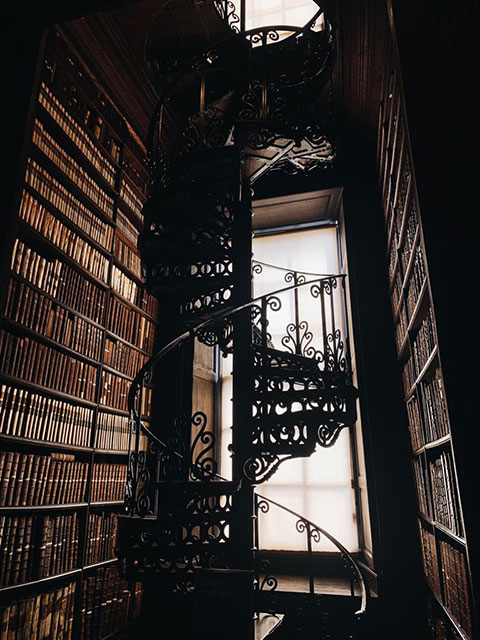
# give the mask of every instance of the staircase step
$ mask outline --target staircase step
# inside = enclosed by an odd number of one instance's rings
[[[305,424],[321,425],[330,422],[335,422],[343,424],[348,424],[356,419],[355,414],[354,405],[351,410],[346,412],[336,411],[328,411],[321,409],[310,409],[284,413],[279,415],[275,414],[270,414],[258,416],[252,419],[253,424],[258,421],[265,425],[274,425]]]
[[[262,640],[271,634],[279,627],[283,620],[284,616],[283,614],[276,614],[266,613],[260,612],[255,620],[254,624],[255,634],[255,640]]]

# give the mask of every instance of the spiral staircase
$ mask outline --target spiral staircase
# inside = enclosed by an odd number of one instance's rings
[[[257,640],[272,632],[281,637],[352,639],[367,608],[367,586],[354,559],[337,540],[315,523],[253,490],[271,477],[284,461],[312,455],[316,448],[334,446],[341,430],[355,424],[356,392],[352,382],[348,341],[344,275],[320,275],[284,270],[285,287],[252,299],[252,279],[271,267],[251,260],[252,213],[251,184],[268,171],[308,172],[329,165],[335,157],[325,103],[333,55],[332,29],[320,7],[305,27],[280,26],[247,30],[231,2],[176,0],[163,8],[152,27],[147,51],[162,94],[150,128],[150,194],[144,209],[145,227],[139,242],[146,285],[161,303],[160,332],[162,347],[136,375],[129,396],[131,435],[125,511],[119,522],[118,552],[123,572],[132,579],[144,581],[162,609],[162,617],[176,618],[176,638]],[[306,592],[293,598],[278,589],[278,580],[261,550],[261,524],[273,509],[281,509],[305,541],[306,557],[313,560],[316,544],[323,537],[335,545],[339,567],[349,581],[350,594],[339,610],[318,593],[311,561]],[[198,410],[192,417],[193,348],[195,340],[218,349],[233,360],[233,414],[230,480],[220,477],[211,418]],[[289,301],[293,315],[280,336],[269,333]],[[143,415],[145,387],[156,388],[151,419]],[[302,317],[306,296],[315,304],[314,318]]]

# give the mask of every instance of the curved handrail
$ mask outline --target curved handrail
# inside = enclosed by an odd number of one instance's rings
[[[360,607],[354,614],[360,616],[366,613],[368,603],[369,591],[362,573],[355,560],[348,550],[333,536],[319,525],[282,504],[255,491],[254,492],[254,497],[265,501],[287,512],[310,527],[311,529],[320,533],[330,541],[350,563],[357,577],[361,592],[361,602]],[[180,453],[170,447],[143,425],[141,425],[144,433],[159,445],[169,449],[172,454],[183,460],[185,457]],[[211,474],[221,481],[228,482],[228,479],[215,472]],[[201,470],[199,466],[192,462],[189,467]]]
[[[262,301],[263,299],[278,295],[285,292],[317,283],[334,279],[341,279],[342,281],[346,278],[346,274],[337,274],[332,276],[317,278],[299,283],[294,284],[257,297],[241,305],[228,309],[222,309],[216,312],[213,312],[207,320],[203,321],[179,335],[165,346],[156,354],[152,356],[138,372],[134,378],[131,385],[128,397],[128,410],[131,414],[135,412],[135,400],[137,392],[143,381],[145,374],[167,354],[179,344],[190,337],[195,337],[199,332],[218,321],[231,316]]]
[[[185,456],[163,441],[146,426],[142,421],[140,413],[136,412],[135,401],[146,374],[166,355],[185,340],[197,334],[202,330],[218,321],[227,318],[264,300],[288,291],[325,281],[338,280],[344,281],[346,274],[334,274],[326,276],[318,277],[307,281],[294,284],[257,297],[248,302],[226,310],[220,310],[211,314],[209,318],[184,332],[168,343],[143,366],[133,380],[128,397],[128,406],[131,419],[138,427],[140,431],[162,448],[167,449],[179,459],[184,460]],[[356,562],[346,548],[327,531],[295,511],[261,494],[254,492],[255,497],[282,509],[295,517],[313,530],[325,536],[340,552],[348,561],[353,569],[359,581],[361,592],[361,605],[355,615],[362,615],[366,611],[368,599],[368,589],[362,574]],[[211,476],[219,480],[228,482],[228,480],[216,472],[212,470]],[[193,469],[200,468],[197,464],[189,462],[189,468]]]
[[[358,578],[361,591],[361,605],[358,611],[355,612],[355,615],[363,615],[366,611],[368,599],[368,589],[362,574],[356,562],[350,553],[340,542],[324,529],[304,516],[281,504],[259,493],[255,492],[255,495],[265,501],[276,506],[289,513],[326,537],[333,545],[337,547],[342,554],[349,560]]]
[[[248,30],[249,31],[237,32],[233,31],[225,37],[203,49],[187,62],[177,71],[176,71],[168,85],[161,94],[151,117],[147,134],[147,148],[149,155],[154,154],[154,138],[157,125],[160,121],[164,106],[168,103],[175,89],[182,78],[186,73],[191,71],[194,65],[195,61],[202,59],[217,48],[230,40],[242,37],[248,40],[249,36],[255,36],[256,32],[267,31],[284,30],[289,31],[293,34],[280,42],[284,43],[288,39],[299,34],[304,35],[310,35],[315,33],[310,26],[313,23],[310,21],[304,26],[297,27],[289,25],[271,25]],[[317,76],[323,72],[328,58],[327,58],[314,76]],[[312,19],[317,19],[324,10],[320,10],[315,13]],[[327,17],[326,22],[326,27],[330,24]],[[327,27],[324,31],[328,31]]]
[[[282,267],[278,265],[272,265],[272,264],[253,259],[252,260],[252,266],[257,264],[263,267],[273,268],[274,269],[283,271],[289,273],[295,273],[303,275],[314,276],[318,277],[327,278],[335,277],[339,274],[324,274],[304,271],[291,268]],[[345,273],[341,275],[346,275]]]

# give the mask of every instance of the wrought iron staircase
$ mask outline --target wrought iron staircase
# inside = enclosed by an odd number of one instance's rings
[[[164,347],[136,374],[129,396],[131,435],[126,494],[126,514],[119,522],[118,554],[125,575],[147,582],[182,617],[184,638],[250,640],[259,636],[260,622],[269,633],[286,615],[277,633],[287,633],[289,638],[301,628],[305,637],[350,638],[367,607],[367,588],[357,564],[347,550],[321,527],[253,490],[271,476],[285,460],[310,456],[318,446],[333,447],[341,430],[355,424],[356,391],[352,383],[347,327],[344,275],[318,275],[285,270],[283,288],[252,299],[252,278],[271,266],[251,261],[251,184],[267,171],[280,167],[306,171],[333,161],[333,146],[327,141],[325,111],[318,97],[328,83],[332,48],[331,28],[320,8],[305,27],[274,27],[235,31],[236,15],[230,2],[191,2],[176,0],[159,17],[154,31],[160,44],[150,48],[163,93],[150,130],[150,195],[144,210],[145,228],[139,243],[146,285],[161,303],[160,331]],[[306,556],[313,558],[316,544],[323,535],[338,549],[338,561],[348,578],[352,590],[335,625],[329,625],[326,603],[318,594],[312,568],[303,601],[293,603],[276,589],[278,584],[260,550],[261,522],[272,507],[294,517],[297,532],[306,536]],[[208,415],[192,411],[193,347],[195,339],[233,358],[232,478],[227,480],[218,476],[212,429],[208,429]],[[161,45],[162,21],[176,13],[180,31],[205,6],[205,21],[217,19],[215,44],[210,33],[192,58],[192,40],[176,60]],[[241,613],[222,628],[228,593],[242,602]],[[142,415],[145,384],[157,388],[151,420]],[[292,314],[279,337],[270,331],[293,297]],[[303,315],[303,301],[307,295],[315,305],[313,323]]]

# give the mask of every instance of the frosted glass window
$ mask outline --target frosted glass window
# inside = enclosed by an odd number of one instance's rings
[[[344,430],[333,447],[324,449],[319,446],[310,458],[299,458],[282,463],[271,479],[257,487],[258,492],[294,510],[325,529],[336,538],[351,552],[358,551],[358,535],[356,521],[354,492],[352,488],[351,444],[349,430]],[[339,274],[339,262],[337,240],[337,232],[333,227],[253,238],[254,259],[298,271],[325,274]],[[296,519],[272,505],[269,513],[261,516],[260,525],[261,537],[260,544],[263,549],[295,550],[306,550],[305,536],[295,530]],[[223,360],[221,460],[221,474],[230,477],[230,459],[228,447],[231,441],[232,407],[231,396],[231,358]],[[275,348],[283,349],[280,340],[285,334],[285,326],[294,319],[293,296],[293,292],[282,296],[282,310],[269,317],[269,328]],[[285,272],[264,268],[261,274],[254,275],[254,297],[288,286],[284,279]],[[301,316],[308,317],[310,327],[315,330],[315,318],[318,314],[312,313],[312,306],[315,302],[308,292],[308,287],[303,291],[299,288],[299,304]],[[313,549],[319,551],[335,551],[332,544],[323,538]]]
[[[273,25],[305,26],[316,13],[320,7],[312,0],[246,0],[246,30],[258,27]],[[240,5],[237,0],[236,5]],[[322,28],[317,24],[317,28]]]

